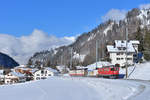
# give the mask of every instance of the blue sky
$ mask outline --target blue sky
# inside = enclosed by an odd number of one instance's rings
[[[102,21],[101,17],[105,15],[109,10],[113,9],[126,10],[126,11],[139,6],[141,4],[145,4],[150,3],[150,0],[0,0],[0,33],[8,34],[11,35],[19,37],[24,35],[28,35],[32,33],[34,29],[39,29],[49,34],[57,36],[57,37],[72,36],[85,32],[89,31],[95,27],[102,22]]]

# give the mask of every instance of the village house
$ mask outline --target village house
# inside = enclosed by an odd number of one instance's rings
[[[4,75],[4,84],[12,84],[20,82],[19,81],[19,77],[13,74],[15,73],[12,72],[10,72]]]
[[[0,84],[12,84],[16,83],[25,82],[26,81],[25,74],[24,74],[17,72],[13,69],[8,69],[10,70],[0,70]]]
[[[138,49],[139,41],[135,40],[131,40],[127,42],[127,49],[126,46],[126,40],[115,40],[114,45],[107,45],[107,48],[108,54],[112,64],[114,65],[116,64],[120,64],[121,67],[122,65],[122,67],[126,65],[126,50],[127,52],[127,61],[128,65],[132,65],[134,64],[133,59],[134,61],[133,57],[134,59],[134,54],[137,54],[138,53]]]
[[[3,84],[4,84],[4,74],[3,76],[4,70],[0,70],[0,85]]]
[[[39,70],[40,69],[36,69],[32,71],[34,81],[35,80],[46,79],[51,76],[54,76],[57,72],[57,71],[53,69],[46,67],[48,68],[42,68]]]

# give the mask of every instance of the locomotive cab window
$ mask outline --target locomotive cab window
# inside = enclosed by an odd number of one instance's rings
[[[120,68],[116,67],[116,71],[120,70],[118,69]]]
[[[105,69],[104,67],[104,71],[107,71],[106,67]]]
[[[111,71],[115,71],[115,69],[113,68],[111,68]]]
[[[107,71],[109,71],[109,68],[107,68]]]

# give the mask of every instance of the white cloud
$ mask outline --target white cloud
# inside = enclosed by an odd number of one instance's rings
[[[110,19],[113,20],[118,21],[124,19],[126,15],[127,11],[126,10],[112,9],[109,11],[107,12],[109,13],[105,13],[107,14],[101,17],[103,22],[104,22]]]
[[[138,8],[143,9],[149,9],[150,8],[150,4],[142,4],[138,6],[140,7]]]
[[[54,36],[46,34],[46,33],[40,30],[35,29],[32,33],[32,34],[28,36],[16,37],[10,35],[4,34],[0,34],[0,52],[6,53],[7,54],[11,56],[12,57],[21,64],[22,64],[26,63],[29,57],[30,57],[36,52],[43,50],[47,50],[49,49],[58,47],[63,45],[67,45],[75,41],[75,37],[66,37],[58,38]]]

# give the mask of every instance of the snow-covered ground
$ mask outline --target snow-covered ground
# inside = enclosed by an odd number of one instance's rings
[[[21,84],[10,85],[6,85],[0,86],[0,96],[1,100],[130,100],[134,99],[137,100],[149,100],[150,98],[149,94],[150,90],[150,83],[142,82],[138,82],[130,80],[115,80],[96,78],[90,78],[82,77],[84,78],[78,77],[52,77],[46,80],[43,80],[32,82]],[[140,98],[144,97],[143,98],[143,99]]]
[[[0,88],[0,100],[150,100],[150,94],[149,96],[150,90],[150,79],[150,63],[146,63],[144,64],[140,64],[136,65],[135,71],[133,73],[129,78],[129,80],[119,79],[106,79],[98,78],[78,77],[71,77],[66,75],[64,76],[54,77],[50,77],[50,78],[46,80],[42,80],[24,83],[11,85],[1,85]],[[121,69],[120,73],[125,73],[125,69]],[[134,67],[130,67],[128,72],[131,72],[133,68]],[[132,79],[137,79],[135,80]]]
[[[133,72],[129,77],[129,79],[135,79],[146,80],[150,80],[150,62],[146,62],[148,63],[139,64],[135,64],[135,66],[130,66],[128,69],[128,74],[130,74],[133,70]],[[108,62],[103,62],[99,61],[101,62],[97,62],[97,67],[101,68],[101,67],[105,65],[105,66],[110,65],[112,65]],[[92,64],[85,67],[89,69],[87,70],[92,70],[96,68],[96,63]],[[125,68],[120,68],[120,74],[125,74],[125,70],[126,72]]]
[[[135,79],[146,80],[150,80],[150,62],[146,62],[148,63],[138,64],[135,65],[135,66],[132,66],[128,68],[128,71],[129,75],[132,71],[134,72],[129,76],[129,79]],[[120,73],[125,74],[125,69],[121,69],[120,72]],[[135,67],[135,70],[133,71],[134,67]]]

